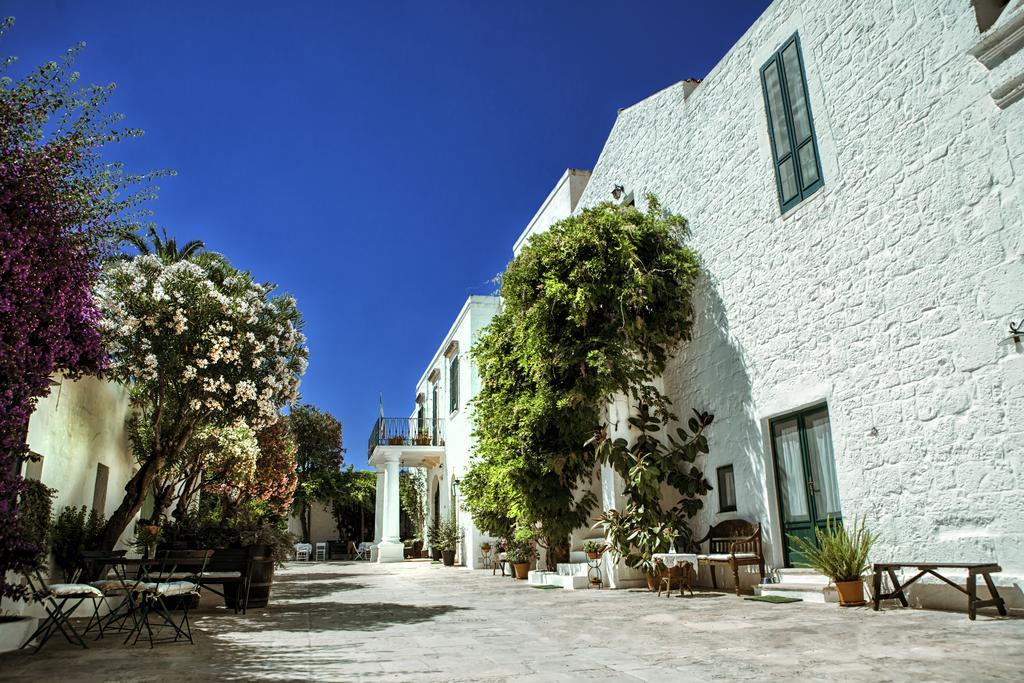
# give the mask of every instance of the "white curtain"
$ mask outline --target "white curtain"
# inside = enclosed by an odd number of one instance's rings
[[[816,505],[819,516],[830,516],[835,517],[841,515],[841,509],[833,448],[830,431],[830,423],[828,414],[823,412],[807,417],[806,422],[810,460],[815,487]]]
[[[798,425],[796,420],[776,425],[775,430],[776,450],[779,462],[780,489],[782,493],[785,521],[807,520],[809,516],[806,492],[806,479],[803,469]]]

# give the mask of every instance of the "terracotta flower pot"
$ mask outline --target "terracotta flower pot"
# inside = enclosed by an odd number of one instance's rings
[[[518,562],[513,564],[514,571],[515,573],[516,579],[523,580],[527,579],[529,571],[530,566],[530,562]]]
[[[600,558],[602,553],[598,552],[587,552],[586,554],[588,559],[593,560],[601,559]]]
[[[861,606],[866,604],[864,597],[864,587],[863,580],[858,579],[853,581],[835,581],[840,606]]]

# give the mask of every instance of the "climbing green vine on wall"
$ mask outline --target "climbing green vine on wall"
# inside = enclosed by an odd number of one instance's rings
[[[688,230],[684,218],[663,211],[656,197],[648,195],[646,211],[603,203],[557,223],[547,232],[533,236],[502,277],[503,307],[472,350],[481,376],[481,391],[474,400],[477,456],[461,485],[475,523],[487,532],[508,536],[516,528],[534,528],[549,551],[549,564],[567,557],[570,532],[588,523],[597,501],[592,493],[578,493],[594,472],[603,440],[605,408],[621,392],[665,421],[672,419],[668,400],[650,382],[662,373],[672,349],[691,336],[693,321],[691,298],[699,270],[698,257],[682,240]]]

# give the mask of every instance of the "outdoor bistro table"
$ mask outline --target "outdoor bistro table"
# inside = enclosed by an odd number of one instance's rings
[[[661,560],[666,566],[670,568],[678,564],[685,562],[689,562],[693,567],[696,576],[698,565],[698,558],[697,554],[689,553],[655,553],[652,557],[653,561]]]

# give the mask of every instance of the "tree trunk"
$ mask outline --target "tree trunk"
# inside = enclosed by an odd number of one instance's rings
[[[302,529],[302,541],[309,544],[311,520],[311,505],[307,502],[303,502],[300,508],[300,518]]]
[[[568,538],[559,538],[555,539],[547,538],[547,552],[546,557],[547,567],[549,571],[557,571],[557,563],[568,563],[570,554],[570,546]]]
[[[155,482],[153,486],[154,492],[154,506],[152,516],[153,521],[163,518],[170,505],[174,489],[173,484],[166,484],[162,482]]]
[[[197,481],[201,474],[201,470],[197,468],[188,476],[180,490],[180,494],[173,515],[176,520],[181,521],[185,516],[195,497],[198,490]]]
[[[147,492],[151,487],[164,463],[164,458],[159,455],[154,455],[143,463],[139,470],[125,485],[125,495],[120,505],[111,515],[107,521],[100,539],[98,549],[105,550],[112,550],[129,524],[138,513],[142,506]]]

